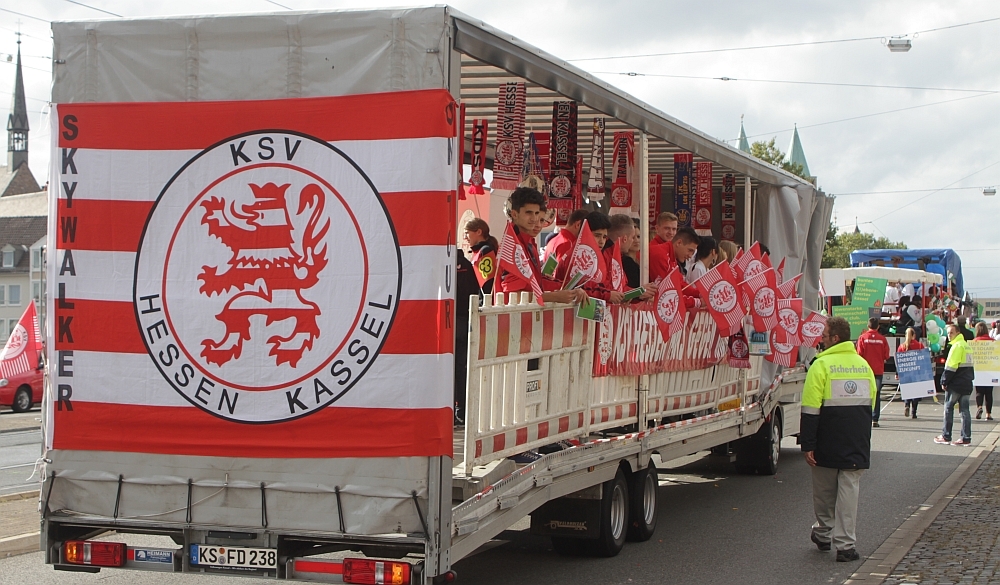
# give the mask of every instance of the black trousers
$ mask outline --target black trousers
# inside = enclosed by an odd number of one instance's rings
[[[988,415],[992,412],[993,402],[993,386],[975,386],[976,394],[976,404],[979,408],[983,407],[985,401],[985,410]]]

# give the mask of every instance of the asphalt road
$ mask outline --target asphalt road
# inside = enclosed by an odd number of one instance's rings
[[[41,435],[38,429],[30,431],[18,431],[0,432],[0,495],[3,495],[37,489],[39,485],[37,481],[24,482],[32,473],[34,464],[40,455]],[[2,414],[4,423],[11,423],[15,421],[28,423],[39,416],[38,410],[31,412],[16,414],[7,411]]]
[[[629,543],[620,555],[612,559],[566,558],[554,554],[547,539],[530,536],[526,530],[509,530],[501,536],[509,543],[456,563],[460,583],[479,584],[542,583],[549,585],[588,583],[614,584],[671,583],[728,584],[816,584],[843,583],[861,563],[836,563],[832,554],[819,553],[808,539],[812,520],[810,472],[792,438],[784,439],[779,472],[776,476],[738,476],[726,459],[702,455],[661,465],[658,529],[652,540],[644,543]],[[969,452],[968,448],[935,445],[932,438],[940,431],[941,405],[922,404],[919,420],[902,419],[902,405],[893,402],[883,413],[881,429],[874,429],[873,468],[862,478],[857,545],[862,556],[872,553],[895,528],[941,484]],[[93,575],[58,573],[43,565],[41,553],[0,560],[0,584],[126,583],[135,585],[239,583],[230,578],[108,571]],[[973,440],[979,442],[995,424],[975,420]],[[138,544],[137,537],[129,536],[127,542]]]

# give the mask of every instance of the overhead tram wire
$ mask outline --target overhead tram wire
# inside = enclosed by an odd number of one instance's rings
[[[798,127],[800,130],[867,118],[910,110],[938,105],[981,97],[997,95],[997,92],[988,92],[974,95],[923,104],[857,116],[836,120],[813,124],[804,125]],[[757,138],[763,136],[772,136],[776,134],[793,131],[793,129],[783,129],[783,130],[761,133],[748,136],[746,138]],[[728,143],[738,140],[738,138],[727,139]]]
[[[0,7],[0,11],[9,13],[35,20],[49,24],[51,21],[41,18],[27,14],[15,11]]]
[[[887,213],[875,218],[873,221],[877,221],[895,213],[911,205],[929,197],[953,185],[988,169],[1000,164],[1000,160],[980,169],[953,182],[940,189],[931,192],[923,196],[913,200]]]
[[[123,18],[123,16],[119,14],[115,13],[99,8],[93,6],[76,0],[63,0],[69,3],[81,6],[86,8],[113,16]]]
[[[569,62],[575,62],[640,58],[713,53],[778,48],[855,42],[871,40],[879,40],[889,38],[899,38],[907,35],[885,35],[815,41],[809,41],[763,45],[683,51],[598,57],[592,57],[573,59],[568,59]],[[913,36],[925,33],[986,23],[1000,21],[1000,17],[996,17],[972,22],[962,23],[918,31],[911,33]]]
[[[273,0],[263,0],[266,2],[270,3],[270,4],[278,6],[287,10],[294,10],[294,9],[288,6],[279,3]]]
[[[807,85],[866,88],[897,89],[933,91],[965,92],[981,94],[986,93],[1000,93],[1000,90],[931,87],[911,86],[902,86],[871,84],[811,81],[762,79],[748,78],[696,76],[651,73],[629,72],[596,71],[595,74],[605,74],[635,77],[639,76],[646,77],[658,77],[688,79],[750,82]]]

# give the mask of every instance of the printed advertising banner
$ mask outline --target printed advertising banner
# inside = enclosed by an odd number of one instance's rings
[[[726,357],[728,349],[727,338],[719,336],[715,321],[707,310],[687,311],[684,327],[668,341],[664,341],[657,322],[654,309],[651,304],[625,306],[611,305],[606,312],[604,321],[599,324],[595,350],[594,377],[611,376],[630,376],[702,369],[718,364]]]
[[[58,104],[52,112],[58,196],[50,213],[50,324],[53,331],[54,449],[235,457],[314,458],[435,456],[452,454],[453,298],[455,169],[449,164],[449,149],[458,125],[454,101],[446,90],[430,90],[352,96],[264,101]]]
[[[864,277],[860,276],[855,279],[851,302],[851,306],[877,307],[881,307],[884,301],[887,279]]]
[[[974,386],[1000,386],[1000,341],[970,341],[968,344],[972,358],[975,373]]]
[[[934,373],[930,358],[930,351],[925,349],[900,352],[896,352],[895,357],[900,393],[904,400],[933,396],[935,392]]]

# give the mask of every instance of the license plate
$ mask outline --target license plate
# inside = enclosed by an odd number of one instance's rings
[[[277,565],[277,549],[253,548],[197,544],[191,544],[190,564],[194,566],[200,566],[242,569],[275,569]]]
[[[719,412],[736,409],[740,407],[740,398],[736,398],[719,404],[718,408]]]

